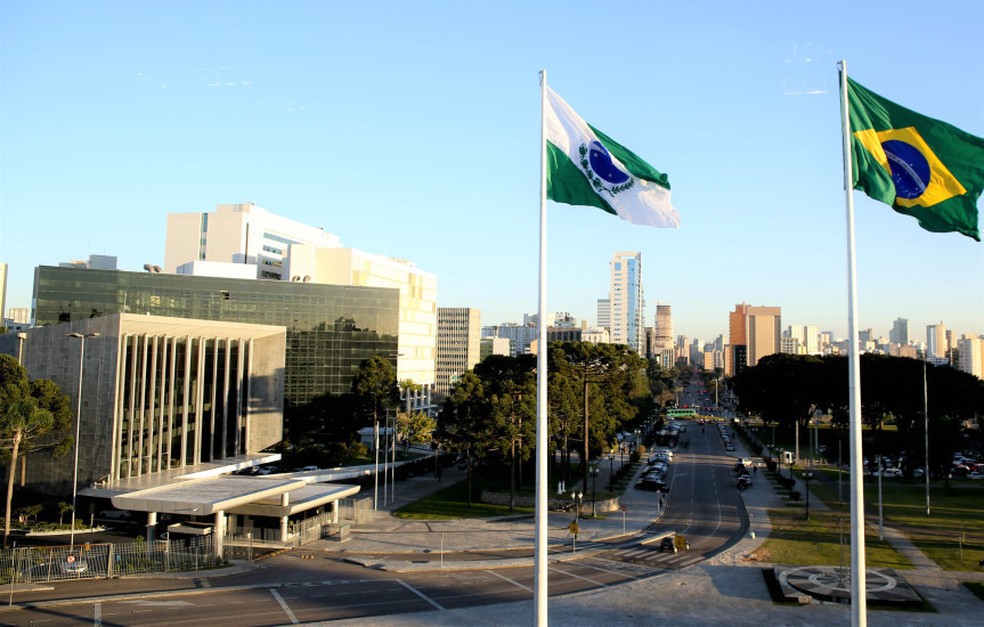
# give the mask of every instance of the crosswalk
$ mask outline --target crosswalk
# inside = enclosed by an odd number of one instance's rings
[[[593,541],[586,541],[577,543],[576,552],[593,551],[595,555],[610,560],[640,564],[653,568],[684,568],[702,560],[704,555],[696,551],[681,551],[677,553],[659,551],[658,543],[645,544],[637,542],[622,546],[614,547],[609,543]]]

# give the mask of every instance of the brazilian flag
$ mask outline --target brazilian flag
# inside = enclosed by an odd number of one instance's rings
[[[977,201],[984,189],[984,140],[945,123],[919,114],[896,104],[868,90],[848,78],[848,107],[852,140],[853,188],[862,190],[870,197],[890,205],[897,212],[915,217],[922,228],[932,232],[958,232],[979,241]]]

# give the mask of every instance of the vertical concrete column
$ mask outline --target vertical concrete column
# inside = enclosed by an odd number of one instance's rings
[[[281,516],[280,533],[280,539],[282,544],[286,544],[288,540],[288,516]]]
[[[340,504],[338,500],[336,500],[331,503],[332,509],[332,523],[337,524],[339,521],[339,506]]]
[[[220,510],[215,512],[213,537],[213,544],[215,557],[219,559],[223,559],[223,546],[225,531],[225,512]]]
[[[149,546],[156,538],[157,512],[147,512],[146,536],[146,540]]]

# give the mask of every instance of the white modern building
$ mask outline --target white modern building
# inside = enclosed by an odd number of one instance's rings
[[[798,354],[818,355],[821,353],[820,346],[820,335],[818,327],[811,325],[790,325],[787,329],[787,331],[783,338],[784,342],[782,352]],[[786,345],[785,339],[795,340]],[[797,348],[794,350],[790,349],[793,345]]]
[[[962,336],[957,343],[959,358],[958,368],[962,371],[970,374],[980,379],[984,379],[984,337],[972,334]]]
[[[164,269],[165,273],[177,273],[180,265],[193,261],[210,261],[252,266],[253,278],[288,279],[284,266],[291,244],[307,244],[327,248],[341,248],[340,238],[319,227],[313,227],[279,216],[252,203],[216,205],[216,212],[168,213]]]
[[[446,395],[455,381],[464,373],[479,363],[481,354],[480,345],[481,337],[480,310],[472,308],[458,307],[439,307],[437,315],[436,392]]]
[[[927,343],[927,355],[929,359],[945,360],[948,359],[949,348],[948,344],[946,328],[942,321],[937,324],[927,325],[926,329]]]
[[[409,400],[413,406],[421,409],[430,405],[430,393],[436,381],[437,291],[437,275],[420,269],[410,262],[342,246],[339,238],[318,227],[313,227],[279,216],[251,203],[231,205],[218,205],[215,213],[169,214],[164,272],[232,278],[250,278],[399,289],[400,297],[399,341],[397,360],[397,377],[399,381],[410,380],[423,389]]]
[[[644,327],[644,298],[642,282],[642,255],[638,252],[616,252],[610,262],[610,284],[609,291],[610,311],[609,315],[611,339],[613,343],[626,345],[641,355],[645,346]]]

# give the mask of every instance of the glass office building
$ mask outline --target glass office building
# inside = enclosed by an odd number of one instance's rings
[[[351,382],[362,360],[377,354],[387,357],[395,366],[398,352],[399,289],[263,280],[241,279],[40,266],[35,271],[33,308],[35,324],[41,326],[117,313],[145,314],[158,316],[282,326],[287,327],[284,400],[287,405],[301,405],[320,395],[350,393]]]

